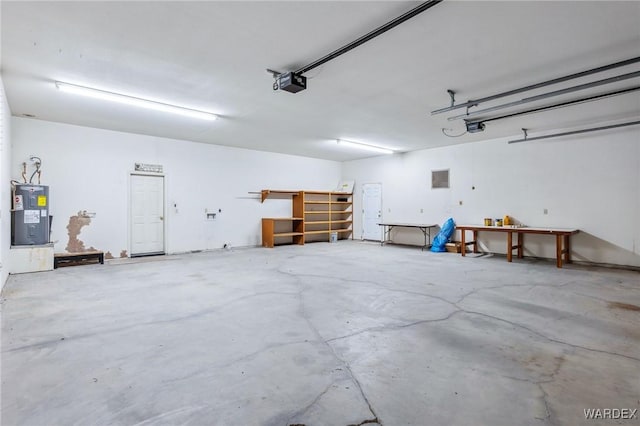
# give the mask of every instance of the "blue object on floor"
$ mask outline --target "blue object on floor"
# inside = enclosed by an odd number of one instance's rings
[[[446,243],[449,241],[455,230],[455,223],[452,218],[448,218],[444,223],[440,231],[433,240],[431,250],[433,252],[446,252]]]

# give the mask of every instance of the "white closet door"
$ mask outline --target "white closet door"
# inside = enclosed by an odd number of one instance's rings
[[[131,174],[131,183],[130,201],[131,209],[131,256],[155,254],[164,254],[164,177],[158,176],[137,175]]]
[[[363,184],[362,188],[363,198],[363,220],[362,239],[376,241],[381,241],[382,237],[382,227],[378,225],[382,219],[382,184],[378,183],[371,184]]]

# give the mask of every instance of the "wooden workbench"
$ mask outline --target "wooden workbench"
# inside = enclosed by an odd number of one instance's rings
[[[478,232],[501,232],[507,234],[507,261],[511,263],[512,259],[513,250],[517,250],[517,258],[523,258],[524,234],[553,235],[556,239],[556,260],[558,268],[562,268],[563,262],[567,263],[571,263],[571,255],[570,236],[578,233],[579,229],[562,228],[513,227],[507,226],[500,227],[494,226],[471,225],[456,225],[456,229],[461,230],[461,255],[465,257],[467,245],[473,245],[473,252],[478,254],[477,241]],[[466,231],[470,231],[474,234],[472,241],[466,241]],[[517,244],[513,245],[513,236],[514,232],[517,236]]]

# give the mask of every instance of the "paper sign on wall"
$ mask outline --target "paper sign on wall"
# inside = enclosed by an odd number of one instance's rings
[[[24,223],[27,224],[35,224],[40,223],[40,210],[25,210],[24,213]]]
[[[341,181],[334,192],[338,192],[352,194],[355,181]]]

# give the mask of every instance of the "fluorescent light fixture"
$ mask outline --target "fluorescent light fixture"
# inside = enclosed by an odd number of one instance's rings
[[[366,150],[378,153],[387,154],[392,154],[395,152],[389,149],[371,145],[339,139],[336,142],[340,145]]]
[[[165,112],[211,121],[218,119],[216,115],[208,112],[163,103],[111,92],[77,85],[73,84],[56,81],[55,84],[58,90],[65,92],[89,97],[104,100]]]

